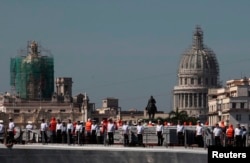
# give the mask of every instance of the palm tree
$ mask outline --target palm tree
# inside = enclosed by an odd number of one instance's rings
[[[182,110],[183,111],[179,111],[178,107],[176,110],[177,111],[171,111],[169,114],[169,119],[170,119],[172,123],[177,124],[178,121],[184,122],[185,121],[188,119],[188,115],[187,112]]]

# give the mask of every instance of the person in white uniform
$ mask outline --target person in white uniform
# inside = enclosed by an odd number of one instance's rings
[[[4,136],[5,128],[3,123],[5,122],[2,120],[0,120],[0,139],[1,137],[0,142],[4,143],[3,142],[4,140]]]
[[[198,123],[196,127],[196,140],[199,147],[203,147],[203,133],[204,135],[203,130],[203,126],[202,128],[201,123],[198,119],[197,123]]]
[[[76,137],[76,142],[78,145],[82,145],[82,131],[83,127],[81,122],[79,121],[77,121],[76,128],[75,127]]]
[[[15,125],[12,118],[10,116],[9,120],[8,131],[7,129],[9,136],[9,138],[13,140],[14,140],[14,131]]]
[[[222,129],[220,128],[218,122],[217,124],[216,122],[215,127],[213,130],[213,134],[215,142],[215,146],[221,146],[221,141],[222,133]]]
[[[60,119],[57,119],[56,130],[56,142],[58,143],[62,143],[62,132],[63,126]]]
[[[178,145],[183,146],[184,144],[184,127],[182,123],[183,122],[178,121],[177,128],[177,133],[178,141]]]
[[[115,144],[114,143],[114,137],[115,127],[112,119],[109,119],[108,125],[107,126],[108,140],[109,145]]]
[[[124,140],[124,146],[129,146],[129,126],[127,121],[124,121],[122,127],[122,132]]]
[[[43,118],[41,124],[40,129],[42,138],[42,142],[44,143],[48,143],[48,136],[47,135],[48,125]]]
[[[141,120],[138,121],[137,130],[137,134],[138,144],[139,146],[143,146],[143,140],[144,128],[142,124],[141,125]]]
[[[72,136],[74,127],[73,126],[71,119],[69,119],[67,125],[67,141],[68,145],[72,144]]]
[[[161,120],[158,120],[158,122],[156,126],[156,133],[158,140],[158,146],[162,146],[163,144],[163,139],[164,141],[163,136],[163,123],[162,125]]]
[[[28,140],[26,141],[31,142],[31,139],[33,139],[33,135],[32,137],[33,133],[32,135],[33,126],[31,121],[28,121],[28,124],[26,126],[27,134],[27,138]]]
[[[91,142],[94,144],[98,143],[97,142],[97,134],[98,126],[95,120],[92,120],[91,131]]]

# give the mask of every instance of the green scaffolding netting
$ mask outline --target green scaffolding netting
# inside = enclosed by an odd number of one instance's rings
[[[10,85],[15,88],[16,91],[22,99],[50,99],[54,90],[54,61],[53,57],[43,56],[41,56],[33,57],[29,55],[27,56],[18,56],[14,58],[11,58],[10,63]]]

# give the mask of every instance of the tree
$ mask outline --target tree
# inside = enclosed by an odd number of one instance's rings
[[[172,123],[177,124],[178,121],[184,122],[185,121],[188,119],[188,115],[187,112],[182,110],[183,111],[179,111],[178,107],[176,110],[177,111],[173,111],[169,112],[169,118]]]

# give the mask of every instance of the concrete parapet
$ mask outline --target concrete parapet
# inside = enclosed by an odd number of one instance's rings
[[[158,147],[150,148],[137,147],[103,146],[61,146],[39,145],[24,145],[22,146],[16,145],[11,149],[4,149],[4,147],[0,148],[1,163],[16,162],[14,163],[33,162],[40,163],[61,162],[65,163],[69,162],[74,163],[80,162],[89,163],[109,163],[113,162],[126,163],[156,163],[160,162],[177,163],[189,163],[187,162],[203,163],[207,162],[207,152],[205,149],[201,149],[169,148]]]

